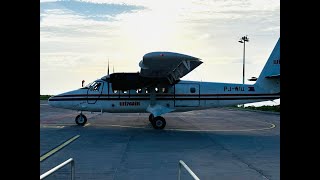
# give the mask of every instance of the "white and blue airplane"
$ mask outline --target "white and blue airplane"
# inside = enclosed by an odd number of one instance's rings
[[[62,108],[80,111],[80,114],[75,118],[75,122],[79,125],[83,126],[87,121],[87,117],[81,112],[86,111],[92,112],[127,113],[141,113],[150,112],[149,120],[155,129],[162,129],[166,126],[166,122],[162,115],[171,112],[181,112],[227,106],[277,99],[280,98],[280,38],[279,38],[261,73],[253,85],[247,84],[222,83],[212,82],[204,82],[179,80],[184,76],[203,63],[198,58],[187,55],[171,52],[152,52],[144,55],[139,64],[141,68],[140,72],[134,73],[115,73],[109,74],[79,89],[53,96],[48,100],[48,104],[54,107]]]

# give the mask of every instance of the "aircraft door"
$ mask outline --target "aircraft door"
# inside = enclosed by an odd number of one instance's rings
[[[87,100],[88,104],[95,104],[100,97],[102,93],[103,87],[103,82],[101,81],[95,81],[97,82],[93,82],[88,89],[87,94]]]
[[[197,83],[183,83],[181,84],[176,84],[174,88],[174,97],[175,107],[198,107],[200,104],[200,85]]]

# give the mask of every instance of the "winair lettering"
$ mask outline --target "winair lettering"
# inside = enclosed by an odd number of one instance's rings
[[[140,102],[120,102],[120,106],[140,106]]]
[[[224,91],[244,91],[244,87],[239,86],[233,87],[224,86]]]

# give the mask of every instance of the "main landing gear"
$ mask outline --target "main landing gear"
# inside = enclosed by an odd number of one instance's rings
[[[81,113],[75,118],[75,120],[76,124],[82,126],[84,126],[86,124],[87,120],[86,116]]]
[[[152,114],[149,115],[149,120],[151,123],[154,129],[164,129],[165,125],[166,127],[166,122],[164,118],[160,116],[154,117],[154,115]]]

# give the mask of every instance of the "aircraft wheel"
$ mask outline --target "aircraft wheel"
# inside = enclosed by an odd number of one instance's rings
[[[164,129],[165,125],[166,127],[166,122],[164,118],[160,116],[156,116],[158,117],[154,117],[152,121],[153,121],[152,126],[153,124],[154,129]]]
[[[152,124],[152,121],[154,117],[153,113],[152,115],[151,113],[149,116],[149,120]]]
[[[86,116],[82,114],[79,114],[75,119],[76,124],[82,126],[84,126],[86,124],[87,120]]]

